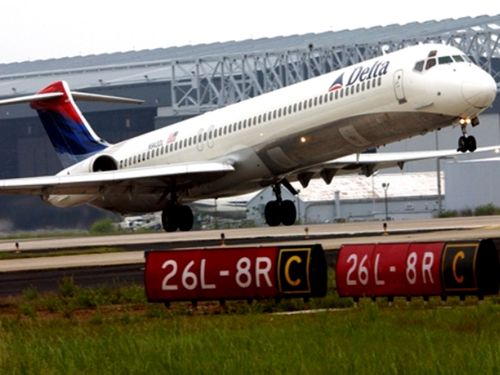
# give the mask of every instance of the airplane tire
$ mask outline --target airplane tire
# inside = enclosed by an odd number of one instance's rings
[[[188,206],[182,205],[184,206],[178,206],[176,210],[177,212],[177,216],[178,226],[181,231],[189,231],[192,229],[193,225],[193,214],[191,208]]]
[[[470,152],[474,152],[477,148],[477,143],[475,137],[471,136],[470,136],[466,138],[465,145],[466,149]]]
[[[461,136],[458,141],[458,146],[457,151],[464,153],[467,151],[467,140],[468,138],[464,136]]]
[[[279,226],[281,218],[280,211],[280,205],[278,201],[271,201],[266,204],[264,213],[265,215],[265,219],[267,224],[272,227]]]
[[[162,223],[163,229],[167,232],[175,232],[177,229],[177,225],[175,211],[172,206],[168,208],[165,208],[162,213]]]
[[[290,200],[284,200],[281,205],[280,209],[281,213],[281,221],[285,226],[289,226],[294,224],[296,220],[297,213],[296,212],[296,208],[294,202]]]

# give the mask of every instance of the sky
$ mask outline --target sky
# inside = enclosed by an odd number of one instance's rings
[[[245,1],[227,0],[184,1],[124,0],[88,0],[82,1],[60,0],[2,0],[0,4],[0,63],[54,58],[176,46],[298,34],[384,25],[483,15],[500,15],[500,0],[494,0],[424,0],[414,1],[390,0],[300,0],[249,0]]]

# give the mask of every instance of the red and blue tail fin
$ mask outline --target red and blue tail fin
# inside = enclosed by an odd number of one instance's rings
[[[76,105],[67,83],[63,81],[58,81],[46,87],[36,94],[42,97],[31,101],[31,107],[37,111],[39,116],[55,150],[63,165],[66,167],[81,161],[95,153],[107,148],[109,144],[96,135]],[[48,98],[42,98],[45,93]],[[53,93],[55,97],[48,97]]]

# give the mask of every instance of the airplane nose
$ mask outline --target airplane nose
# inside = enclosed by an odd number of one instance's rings
[[[496,96],[497,86],[495,80],[488,73],[481,69],[477,68],[472,72],[468,73],[462,84],[462,94],[467,103],[479,109],[486,108],[492,104]]]

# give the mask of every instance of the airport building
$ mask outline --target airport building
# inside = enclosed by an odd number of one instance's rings
[[[0,64],[0,98],[31,94],[53,81],[66,80],[75,90],[145,99],[145,103],[140,106],[119,104],[81,103],[82,111],[97,133],[111,143],[117,142],[207,111],[211,110],[267,92],[407,46],[423,42],[433,42],[451,44],[463,50],[477,63],[493,75],[500,88],[500,15],[435,21],[311,34],[156,49],[5,64]],[[0,178],[9,178],[53,174],[62,168],[35,113],[27,105],[0,107]],[[54,227],[87,227],[90,222],[105,214],[101,211],[87,207],[60,210],[49,206],[34,197],[0,196],[0,230]],[[382,147],[377,151],[424,150],[455,148],[460,134],[460,128],[452,128]],[[481,125],[470,130],[481,146],[500,144],[500,101],[498,97],[492,108],[480,117]],[[407,172],[421,172],[436,171],[436,160],[405,166]],[[462,196],[472,197],[477,191],[463,183],[459,189],[465,189]],[[472,166],[466,176],[456,177],[473,181],[479,177]],[[441,190],[446,206],[448,192]],[[445,184],[458,189],[455,181]],[[483,166],[494,169],[496,164],[490,163]],[[440,165],[446,180],[447,169]],[[330,188],[335,191],[336,178]],[[455,174],[463,173],[461,167]]]

